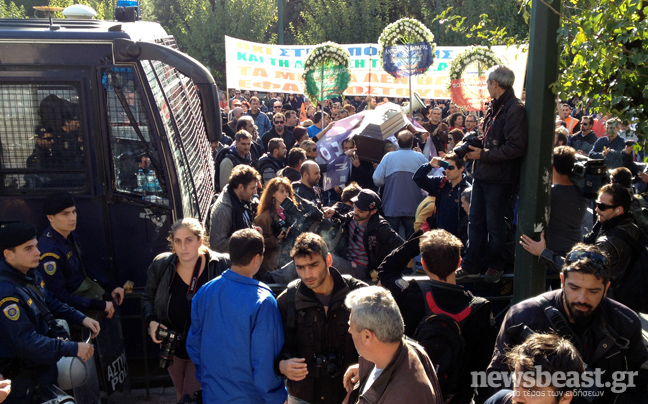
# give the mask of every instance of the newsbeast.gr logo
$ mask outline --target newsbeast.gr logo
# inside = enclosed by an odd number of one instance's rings
[[[537,366],[533,371],[515,372],[494,371],[490,372],[480,371],[471,372],[471,388],[486,387],[494,389],[512,389],[515,385],[526,389],[550,387],[556,389],[566,388],[575,390],[575,395],[588,396],[598,396],[598,390],[609,389],[612,393],[619,394],[624,392],[629,388],[635,387],[635,380],[639,371],[616,371],[611,373],[611,380],[603,381],[603,377],[606,371],[601,369],[590,370],[580,373],[575,371],[567,372],[558,371],[554,372],[543,371],[541,366]]]

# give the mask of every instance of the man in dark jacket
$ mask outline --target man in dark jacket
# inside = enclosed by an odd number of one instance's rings
[[[414,182],[431,196],[436,197],[436,228],[443,229],[459,237],[460,224],[462,220],[466,215],[461,202],[461,195],[464,190],[470,186],[464,173],[465,168],[463,160],[453,153],[448,153],[444,159],[437,157],[433,157],[430,163],[422,165],[413,176]],[[435,176],[431,178],[427,176],[433,168],[438,168],[440,163],[445,159],[448,163],[444,176]]]
[[[283,160],[287,154],[287,149],[283,139],[279,138],[272,138],[268,144],[268,152],[263,155],[259,160],[258,165],[259,169],[258,170],[262,178],[262,184],[264,185],[273,178],[277,177],[279,172],[284,166]]]
[[[375,271],[387,255],[396,248],[403,244],[403,239],[396,233],[385,219],[378,214],[381,203],[380,197],[374,192],[364,188],[358,195],[351,200],[354,204],[354,211],[345,216],[344,233],[340,239],[333,255],[334,266],[344,273],[350,274],[359,279],[377,278],[377,273],[372,274],[371,271]]]
[[[279,138],[283,139],[286,146],[289,151],[296,143],[292,131],[286,127],[286,118],[284,114],[280,112],[274,114],[272,121],[274,126],[273,128],[262,135],[261,140],[264,150],[268,151],[268,144],[271,139],[275,138]]]
[[[405,334],[412,338],[418,325],[426,315],[430,300],[438,308],[437,313],[444,312],[455,319],[459,319],[468,312],[465,322],[458,321],[465,344],[464,358],[455,386],[449,386],[441,381],[444,398],[454,404],[471,402],[474,392],[471,386],[471,371],[484,371],[488,365],[497,332],[495,326],[490,302],[484,299],[475,297],[461,286],[455,284],[455,271],[459,263],[462,244],[460,240],[446,231],[437,229],[424,234],[420,231],[414,234],[408,241],[385,258],[379,269],[379,276],[382,286],[388,289],[398,304],[405,323]],[[402,274],[409,261],[422,253],[422,264],[429,281],[403,280]]]
[[[579,243],[567,254],[561,274],[562,290],[551,291],[513,306],[506,315],[498,336],[489,371],[509,372],[504,358],[507,348],[523,342],[531,332],[556,333],[572,341],[588,366],[593,378],[597,374],[594,388],[602,395],[594,396],[592,403],[640,403],[644,397],[648,383],[648,371],[644,367],[648,357],[648,352],[643,343],[640,319],[632,310],[605,296],[610,284],[610,275],[607,258],[600,247]],[[575,395],[574,403],[588,402],[586,395]]]
[[[260,187],[260,176],[254,168],[246,165],[238,165],[233,169],[228,183],[220,194],[213,206],[210,218],[211,223],[209,239],[211,248],[217,252],[228,253],[229,243],[229,238],[235,231],[247,228],[253,228],[254,213],[250,206],[250,201],[257,191],[257,187]]]
[[[276,368],[279,374],[288,379],[289,402],[295,398],[310,403],[341,403],[346,394],[341,379],[349,365],[356,363],[358,358],[351,336],[348,332],[349,311],[344,304],[347,293],[367,284],[351,277],[344,277],[331,265],[332,259],[325,242],[321,237],[313,233],[304,233],[297,238],[291,253],[299,278],[289,284],[287,289],[277,298],[283,322],[285,341],[281,355],[276,359]]]
[[[290,149],[288,153],[288,166],[287,166],[278,172],[278,176],[284,177],[288,178],[291,182],[295,182],[300,181],[301,177],[300,170],[303,163],[307,160],[307,156],[305,151],[299,147],[295,147]]]
[[[38,265],[40,252],[37,247],[36,230],[35,226],[22,223],[11,223],[0,228],[0,372],[4,378],[12,379],[11,390],[5,404],[28,404],[36,402],[33,397],[39,384],[41,392],[46,392],[48,387],[57,384],[57,361],[64,357],[78,357],[85,362],[94,354],[94,346],[90,343],[68,341],[68,333],[57,323],[54,316],[65,319],[72,324],[81,325],[89,329],[95,338],[100,330],[99,323],[57,299],[45,287],[45,283],[41,276],[35,269]]]
[[[581,122],[581,131],[580,131],[569,138],[567,145],[573,147],[580,155],[588,156],[598,138],[592,130],[594,121],[594,117],[587,115],[589,116],[583,116]]]
[[[640,230],[636,225],[630,210],[632,196],[627,188],[620,184],[607,184],[600,189],[595,209],[598,219],[592,231],[583,238],[583,242],[589,244],[595,244],[607,254],[609,261],[609,268],[611,279],[611,286],[608,292],[608,297],[616,300],[637,311],[641,309],[641,298],[636,288],[644,287],[640,282],[631,281],[634,261],[638,254],[629,243],[629,239],[640,240]],[[535,255],[540,257],[540,262],[555,273],[564,265],[565,258],[546,248],[544,236],[537,242],[523,235],[520,242],[526,250]]]
[[[506,228],[505,215],[512,211],[513,202],[519,183],[522,158],[526,153],[528,138],[528,127],[524,103],[516,97],[512,88],[515,79],[513,71],[499,64],[488,75],[487,86],[489,93],[493,100],[484,121],[483,149],[470,145],[470,151],[465,155],[469,159],[474,160],[472,197],[469,216],[469,239],[461,269],[458,270],[457,278],[478,275],[482,270],[481,261],[487,269],[485,280],[492,283],[498,283],[507,263],[505,258]]]

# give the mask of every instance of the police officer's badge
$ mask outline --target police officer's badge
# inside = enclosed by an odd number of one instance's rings
[[[14,321],[18,320],[20,315],[20,310],[17,304],[11,304],[4,308],[3,311],[6,317],[11,320]]]
[[[44,270],[46,274],[52,276],[56,271],[56,262],[54,261],[49,261],[43,264],[43,266]]]

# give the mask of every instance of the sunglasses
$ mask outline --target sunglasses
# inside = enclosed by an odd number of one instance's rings
[[[604,211],[618,207],[614,205],[608,205],[603,203],[597,202],[596,201],[596,206],[599,210]]]
[[[449,165],[445,170],[447,171],[448,170],[455,170],[456,168],[456,166]]]
[[[282,108],[282,106],[273,106],[273,109],[278,109]]]
[[[54,141],[54,138],[52,137],[43,137],[42,139],[46,141]]]
[[[274,121],[275,124],[283,124],[286,122],[284,121]]]
[[[578,260],[588,258],[596,264],[607,267],[608,266],[608,262],[607,258],[603,255],[595,252],[591,252],[578,250],[577,251],[573,251],[567,254],[565,261],[567,264],[578,261]]]
[[[235,94],[239,95],[242,93],[238,92],[235,92]]]
[[[311,152],[316,152],[318,149],[316,147],[312,149]]]

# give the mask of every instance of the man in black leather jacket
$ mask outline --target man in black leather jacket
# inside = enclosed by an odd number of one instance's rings
[[[521,343],[531,333],[553,332],[571,340],[592,372],[603,373],[595,383],[597,394],[591,403],[638,403],[645,399],[648,371],[643,366],[648,359],[648,352],[643,343],[640,319],[632,310],[605,296],[609,286],[610,275],[607,259],[602,250],[596,246],[579,243],[567,254],[561,275],[562,290],[551,291],[513,306],[506,315],[498,336],[488,372],[509,371],[504,359],[506,349]],[[579,403],[587,402],[585,395],[576,394],[572,402]]]
[[[388,254],[398,247],[403,244],[403,239],[396,233],[385,219],[377,213],[381,203],[380,197],[374,192],[368,189],[363,189],[358,195],[351,200],[354,204],[354,211],[344,216],[343,234],[335,248],[333,259],[334,265],[343,273],[351,274],[360,279],[377,278],[377,272],[372,274]]]
[[[485,280],[494,284],[499,281],[507,263],[505,256],[506,232],[505,215],[512,214],[514,197],[517,192],[520,176],[522,158],[526,153],[528,138],[528,127],[524,103],[516,97],[512,88],[515,79],[514,74],[509,68],[500,65],[495,67],[488,76],[487,87],[493,101],[484,120],[483,137],[483,148],[469,145],[470,151],[466,155],[467,159],[474,160],[473,173],[473,187],[469,218],[469,237],[462,266],[457,275],[458,279],[470,275],[475,276],[487,268]]]
[[[349,366],[357,362],[358,357],[351,336],[348,332],[349,310],[344,303],[347,294],[353,290],[367,285],[363,282],[348,276],[343,277],[331,264],[332,260],[325,242],[321,237],[313,233],[304,233],[297,238],[291,254],[294,260],[299,279],[290,283],[287,288],[277,299],[283,322],[285,339],[284,347],[275,364],[276,372],[287,379],[289,397],[288,402],[293,403],[295,398],[310,403],[340,403],[346,394],[342,381],[343,374]]]
[[[587,244],[595,244],[605,252],[609,260],[609,268],[611,276],[611,286],[607,296],[620,302],[636,311],[641,309],[640,296],[635,290],[644,286],[641,282],[632,281],[633,264],[639,253],[628,243],[627,239],[639,240],[640,230],[635,224],[630,209],[632,197],[628,189],[619,184],[607,184],[600,189],[595,209],[598,219],[591,233],[584,237],[583,242]],[[558,255],[546,248],[543,235],[538,243],[527,236],[522,236],[521,243],[526,250],[539,257],[540,262],[556,274],[564,263],[564,257]]]

